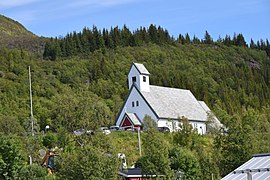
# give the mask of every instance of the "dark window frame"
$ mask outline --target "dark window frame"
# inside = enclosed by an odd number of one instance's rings
[[[133,83],[137,81],[136,76],[134,76],[133,75],[132,80]]]
[[[143,76],[143,82],[146,82],[146,76]]]

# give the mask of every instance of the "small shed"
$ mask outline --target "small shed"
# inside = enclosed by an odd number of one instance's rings
[[[266,153],[262,154],[256,154],[248,161],[230,173],[224,177],[223,176],[222,180],[263,180],[270,179],[270,153]]]

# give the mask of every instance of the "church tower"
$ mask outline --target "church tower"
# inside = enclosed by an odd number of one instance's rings
[[[149,92],[150,92],[149,82],[149,78],[150,74],[143,64],[136,63],[132,63],[131,67],[128,74],[128,81],[129,91],[134,83],[138,88],[140,91]]]

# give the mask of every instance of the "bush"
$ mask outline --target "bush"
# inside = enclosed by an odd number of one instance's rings
[[[52,133],[47,133],[43,138],[42,142],[44,146],[50,149],[56,146],[57,142],[57,136]]]
[[[34,165],[28,165],[22,168],[19,174],[19,177],[23,180],[31,180],[35,179],[35,180],[39,179],[43,179],[47,176],[47,172],[46,168],[41,166],[37,164],[32,164]]]

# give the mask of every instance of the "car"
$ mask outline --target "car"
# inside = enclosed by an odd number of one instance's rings
[[[78,130],[74,130],[73,132],[76,136],[80,136],[86,133],[88,135],[93,135],[94,133],[94,131],[92,130],[86,130],[85,132],[85,129],[76,129]]]
[[[170,129],[167,127],[158,127],[158,130],[161,132],[170,132]]]
[[[120,129],[120,127],[118,126],[110,126],[110,131],[119,131]]]
[[[85,133],[85,130],[83,129],[77,129],[79,130],[74,130],[73,133],[77,136],[79,136]]]
[[[111,132],[107,127],[102,127],[100,128],[103,133],[107,135],[108,134],[112,133]]]

